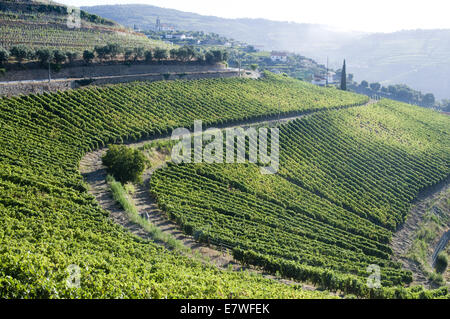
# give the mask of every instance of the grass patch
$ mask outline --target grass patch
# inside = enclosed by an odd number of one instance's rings
[[[421,269],[430,280],[439,285],[445,285],[445,279],[443,274],[446,270],[437,269],[433,269],[429,262],[429,258],[433,252],[432,244],[436,241],[438,237],[450,222],[450,190],[447,190],[438,198],[432,202],[429,210],[425,213],[417,231],[416,231],[412,245],[406,256],[418,263]],[[442,264],[446,264],[445,263],[442,256]],[[439,255],[446,253],[442,252]]]
[[[154,240],[166,243],[170,249],[187,252],[190,252],[190,249],[184,246],[183,243],[172,236],[163,232],[156,226],[144,218],[140,216],[130,195],[135,190],[133,185],[128,184],[124,187],[121,183],[115,180],[113,176],[108,175],[106,179],[114,198],[122,207],[126,212],[129,218],[132,222],[141,226]]]

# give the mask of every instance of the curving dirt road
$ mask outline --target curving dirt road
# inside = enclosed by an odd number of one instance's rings
[[[418,230],[424,214],[428,211],[433,208],[436,199],[440,198],[443,194],[447,193],[450,188],[450,176],[442,182],[423,191],[414,202],[406,221],[392,237],[393,259],[402,263],[404,268],[412,271],[413,275],[413,283],[422,285],[426,287],[434,287],[433,283],[430,281],[422,270],[417,262],[406,257],[406,255],[412,246],[415,234]],[[434,264],[434,259],[445,247],[448,241],[448,237],[445,242],[445,236],[448,236],[448,232],[441,235],[439,240],[433,243],[433,257],[430,257],[430,265]]]
[[[229,250],[225,247],[209,246],[196,242],[192,236],[185,235],[179,228],[178,225],[168,219],[164,212],[159,209],[154,199],[150,196],[149,187],[149,182],[153,172],[165,166],[164,154],[156,153],[160,158],[160,164],[145,171],[142,177],[143,181],[142,185],[136,185],[136,190],[133,195],[133,199],[137,210],[141,216],[145,216],[150,222],[162,230],[163,232],[171,235],[181,242],[195,254],[199,254],[206,260],[222,269],[247,270],[260,273],[267,278],[275,279],[286,284],[296,284],[295,282],[270,275],[252,267],[248,268],[241,265],[238,261],[234,260]],[[82,175],[89,186],[89,193],[95,196],[100,206],[104,209],[110,212],[110,216],[112,220],[126,228],[132,233],[142,238],[152,240],[150,236],[142,227],[129,221],[127,214],[113,198],[106,181],[106,169],[103,165],[101,159],[102,155],[107,151],[107,147],[87,153],[80,162],[79,168]],[[293,116],[281,117],[273,119],[248,122],[240,126],[245,127],[264,125],[274,125],[288,122],[308,116],[317,112]],[[153,141],[158,141],[167,140],[171,138],[158,138],[127,144],[131,147],[139,147]],[[301,283],[303,289],[310,290],[317,290],[318,288],[308,284]],[[372,100],[367,103],[358,107],[366,106],[377,102]],[[229,127],[239,127],[237,124]]]

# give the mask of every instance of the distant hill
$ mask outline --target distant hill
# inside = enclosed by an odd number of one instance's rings
[[[359,80],[382,81],[385,85],[390,84],[403,83],[424,92],[432,92],[439,98],[450,98],[450,30],[413,30],[382,34],[374,34],[368,35],[354,42],[343,46],[331,54],[341,58],[345,56],[349,62],[351,71]]]
[[[102,6],[82,7],[83,10],[112,19],[124,25],[131,27],[135,26],[142,29],[150,29],[154,27],[158,17],[165,23],[172,25],[179,30],[186,30],[211,32],[262,47],[266,49],[287,49],[305,52],[311,51],[311,43],[315,43],[316,47],[334,49],[359,34],[350,34],[333,31],[326,26],[311,24],[302,24],[287,22],[280,22],[263,19],[228,19],[211,16],[207,16],[147,5],[106,5]]]
[[[212,32],[252,44],[268,50],[290,50],[315,59],[321,63],[325,62],[327,55],[330,59],[330,67],[340,68],[343,58],[347,59],[349,72],[354,74],[356,80],[367,80],[373,82],[381,82],[386,85],[396,83],[405,84],[423,92],[432,92],[439,98],[450,98],[450,30],[416,30],[382,34],[369,34],[356,32],[348,33],[336,31],[327,26],[273,21],[262,19],[226,19],[146,5],[111,5],[105,6],[82,7],[83,10],[111,19],[130,27],[136,26],[143,29],[149,29],[154,27],[157,17],[160,17],[162,23],[168,23],[182,30],[188,30]]]
[[[44,47],[63,50],[80,51],[91,49],[96,45],[105,45],[109,43],[119,43],[126,47],[133,47],[140,46],[148,48],[163,44],[159,41],[152,41],[142,34],[133,31],[111,20],[83,11],[74,12],[66,6],[52,2],[45,3],[37,1],[27,0],[12,1],[0,0],[0,46],[8,49],[15,45],[25,44],[33,48],[39,48]]]

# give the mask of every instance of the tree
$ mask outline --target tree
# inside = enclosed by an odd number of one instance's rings
[[[437,272],[442,274],[443,273],[444,273],[448,265],[448,258],[445,252],[440,252],[437,257],[435,267]]]
[[[445,112],[450,112],[450,100],[448,99],[442,99],[440,105],[440,109]]]
[[[251,70],[256,71],[258,68],[258,64],[251,64],[250,66]]]
[[[94,50],[97,56],[101,61],[106,60],[109,54],[109,50],[108,46],[95,46]]]
[[[131,60],[133,56],[133,50],[131,49],[127,49],[124,54],[124,57],[125,61],[131,61]]]
[[[72,52],[68,51],[70,52],[66,52],[67,59],[68,59],[70,64],[71,64],[77,59],[79,55],[78,52]]]
[[[212,51],[208,51],[205,55],[205,59],[208,64],[214,64],[228,60],[228,53],[227,51],[219,50],[210,50]]]
[[[104,49],[105,52],[108,56],[109,54],[110,59],[115,59],[119,54],[123,53],[123,49],[119,44],[115,43],[109,43]]]
[[[433,94],[431,93],[427,93],[429,94],[425,94],[422,101],[423,101],[424,104],[428,106],[433,106],[435,103],[435,98]]]
[[[363,80],[360,85],[360,87],[364,88],[368,88],[369,84],[367,81]]]
[[[55,50],[53,53],[53,59],[54,63],[59,65],[60,64],[66,61],[67,58],[65,53],[59,50]]]
[[[42,48],[44,49],[38,49],[35,53],[35,55],[39,61],[41,65],[46,67],[51,61],[53,58],[53,52],[51,51],[47,48]]]
[[[89,50],[85,50],[83,53],[83,60],[84,60],[86,64],[88,64],[92,63],[92,62],[95,57],[95,56],[94,52],[93,52]]]
[[[148,63],[152,61],[153,59],[153,52],[151,50],[147,50],[149,51],[146,51],[144,55],[145,57],[145,61]]]
[[[168,53],[167,49],[160,48],[156,48],[154,52],[154,58],[160,61],[167,58],[168,57]]]
[[[214,64],[215,62],[215,58],[212,52],[210,51],[209,51],[205,53],[205,59],[206,63],[210,64]]]
[[[0,46],[0,65],[2,65],[8,61],[10,54],[10,52],[4,48]]]
[[[178,49],[174,48],[170,50],[169,53],[171,59],[177,59],[178,57]]]
[[[130,148],[124,145],[112,145],[107,152],[102,158],[102,162],[107,168],[108,172],[112,174],[116,179],[122,183],[133,182],[140,182],[142,173],[149,164],[148,160],[140,150]]]
[[[196,55],[195,49],[191,46],[184,46],[180,48],[179,48],[176,53],[176,58],[181,61],[186,62],[192,60]]]
[[[133,50],[134,61],[137,61],[138,59],[142,59],[144,56],[145,49],[142,47],[135,47]]]
[[[376,82],[377,83],[371,83],[370,86],[371,90],[376,91],[374,92],[378,92],[380,90],[381,86],[381,84]]]
[[[348,74],[347,78],[349,82],[352,82],[353,81],[354,75],[352,74]]]
[[[32,52],[28,46],[20,45],[19,45],[11,48],[11,55],[15,57],[19,64],[20,64],[24,61],[23,60],[32,58],[34,56],[34,52]]]
[[[344,59],[342,71],[341,76],[341,82],[340,86],[341,90],[347,91],[347,82],[346,67],[346,63],[345,59]]]

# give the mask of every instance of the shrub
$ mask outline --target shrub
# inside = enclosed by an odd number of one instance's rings
[[[442,274],[443,273],[444,273],[448,265],[448,258],[445,252],[442,252],[438,254],[436,261],[435,267],[437,272]]]
[[[122,145],[112,145],[107,152],[102,158],[103,164],[108,167],[108,172],[114,176],[119,181],[124,184],[128,182],[141,182],[141,175],[149,163],[143,153],[137,149],[132,149]]]
[[[145,61],[147,62],[151,62],[153,59],[153,54],[151,50],[149,50],[145,52]]]
[[[95,56],[94,52],[87,50],[86,49],[83,53],[83,60],[84,60],[86,64],[88,64],[92,63],[92,62],[95,57]]]
[[[0,65],[4,64],[4,63],[8,62],[9,56],[10,56],[10,52],[7,50],[0,46]]]
[[[22,63],[24,59],[32,59],[34,55],[34,52],[27,46],[23,45],[19,45],[11,48],[10,54],[15,57],[18,63]]]
[[[43,66],[47,66],[47,65],[53,58],[53,52],[47,48],[42,48],[44,49],[40,49],[36,50],[35,55],[35,56],[39,61],[42,67]]]
[[[53,60],[55,64],[60,64],[66,61],[67,57],[65,53],[60,50],[55,50],[53,53]]]

